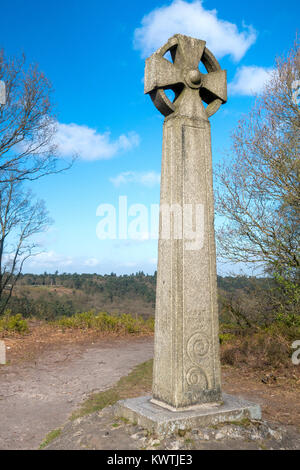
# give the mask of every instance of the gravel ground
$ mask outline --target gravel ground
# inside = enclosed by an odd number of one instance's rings
[[[60,427],[65,423],[74,409],[93,392],[102,391],[110,387],[118,381],[120,377],[128,374],[134,366],[153,357],[153,337],[134,338],[125,339],[99,340],[91,344],[70,344],[58,347],[53,347],[43,352],[37,360],[0,367],[0,414],[1,418],[0,435],[0,449],[36,449],[49,431]]]
[[[274,450],[286,449],[291,450],[300,448],[300,436],[293,428],[276,424],[271,425],[265,421],[255,421],[249,422],[245,425],[229,424],[221,424],[211,428],[193,429],[179,435],[177,433],[167,437],[150,434],[141,427],[114,417],[113,407],[108,407],[100,411],[77,419],[67,424],[60,435],[48,445],[45,449],[60,450],[64,449],[69,450],[168,450],[172,451],[181,450]]]

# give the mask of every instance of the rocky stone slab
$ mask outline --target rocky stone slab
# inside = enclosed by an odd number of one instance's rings
[[[235,396],[223,394],[223,404],[215,406],[209,405],[203,405],[187,411],[172,411],[157,405],[151,401],[151,396],[147,396],[119,401],[116,405],[115,411],[115,415],[129,420],[134,422],[151,432],[154,432],[160,435],[169,435],[180,430],[184,430],[203,427],[225,422],[240,421],[247,419],[252,419],[257,420],[261,419],[261,411],[260,406],[256,404]]]

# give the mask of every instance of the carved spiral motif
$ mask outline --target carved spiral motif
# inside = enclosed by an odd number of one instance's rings
[[[208,383],[206,375],[204,371],[200,368],[192,367],[192,368],[188,370],[186,377],[187,382],[189,386],[196,385],[200,385],[201,390],[202,389],[207,389],[208,387]]]
[[[201,360],[201,358],[205,356],[208,353],[210,344],[208,338],[205,334],[201,332],[196,332],[189,340],[187,346],[187,352],[190,359],[193,363],[198,364]]]

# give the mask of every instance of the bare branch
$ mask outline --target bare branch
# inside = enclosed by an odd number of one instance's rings
[[[57,122],[52,101],[53,88],[49,81],[36,65],[26,66],[25,57],[7,59],[0,49],[0,79],[6,83],[6,104],[0,107],[0,182],[11,181],[12,177],[19,180],[33,180],[45,175],[62,171],[70,167],[73,161],[65,162],[57,155],[57,149],[55,143],[55,135],[57,131]]]
[[[22,270],[25,261],[29,258],[37,253],[39,246],[35,239],[35,236],[46,229],[52,221],[49,218],[43,201],[34,201],[33,197],[30,191],[25,192],[23,189],[23,183],[17,180],[13,176],[10,182],[0,183],[0,316],[6,307],[8,302],[11,297],[13,289]]]
[[[216,210],[226,221],[217,233],[219,245],[219,253],[222,258],[237,262],[255,263],[264,267],[266,271],[275,272],[294,277],[299,275],[300,258],[299,253],[299,218],[300,198],[299,175],[300,123],[300,109],[293,97],[293,83],[300,79],[300,60],[299,45],[296,44],[287,57],[277,59],[275,69],[261,96],[257,97],[256,102],[249,115],[239,121],[238,125],[232,135],[232,150],[228,160],[220,165],[216,173],[217,185],[216,192]]]

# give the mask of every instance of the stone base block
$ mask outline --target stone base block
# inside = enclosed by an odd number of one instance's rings
[[[153,432],[166,435],[174,433],[176,430],[193,429],[213,425],[224,422],[240,421],[246,418],[256,420],[261,419],[261,410],[260,406],[235,396],[223,394],[223,403],[220,405],[206,405],[200,406],[196,409],[185,411],[171,411],[155,404],[151,402],[151,396],[145,396],[131,399],[121,400],[115,406],[115,416],[125,418]]]

